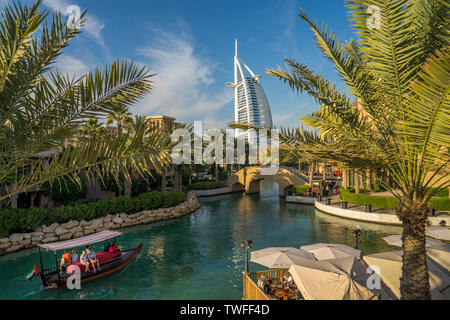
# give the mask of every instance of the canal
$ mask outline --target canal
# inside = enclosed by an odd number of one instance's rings
[[[381,237],[395,233],[400,233],[400,228],[355,222],[337,218],[318,212],[311,206],[288,204],[278,197],[278,186],[271,182],[262,182],[260,195],[245,196],[238,194],[202,199],[202,208],[189,217],[155,224],[124,229],[124,235],[117,239],[124,248],[135,247],[140,243],[144,244],[140,257],[121,272],[106,278],[82,285],[82,289],[71,291],[66,289],[43,291],[39,279],[35,277],[31,283],[23,279],[38,260],[36,248],[5,256],[0,258],[0,299],[108,299],[227,299],[238,300],[242,298],[242,272],[245,261],[244,252],[240,245],[241,241],[248,239],[254,242],[254,250],[275,246],[298,247],[319,242],[340,243],[355,246],[354,230],[358,225],[362,230],[360,248],[364,254],[368,254],[396,249],[385,244]],[[54,264],[53,255],[48,253],[43,255],[50,266]],[[250,262],[250,271],[265,269]],[[101,251],[102,244],[93,246],[96,251]]]

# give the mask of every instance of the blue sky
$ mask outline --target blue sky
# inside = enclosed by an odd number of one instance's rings
[[[307,96],[297,96],[282,82],[266,74],[267,68],[283,65],[284,57],[293,57],[299,62],[305,63],[334,82],[339,80],[331,65],[315,47],[312,32],[305,22],[297,16],[298,8],[303,8],[310,17],[326,22],[341,40],[349,40],[352,35],[343,0],[188,0],[168,0],[164,1],[148,0],[121,1],[117,0],[44,0],[48,9],[66,11],[67,6],[75,4],[82,9],[88,9],[88,21],[83,34],[73,40],[58,62],[57,67],[70,73],[81,74],[89,69],[108,64],[117,58],[134,60],[149,67],[156,74],[154,91],[132,109],[133,113],[145,115],[173,115],[180,121],[189,123],[195,120],[202,120],[210,127],[226,127],[226,122],[234,120],[233,91],[224,84],[233,80],[234,39],[239,38],[239,56],[255,73],[264,75],[261,82],[270,103],[275,126],[299,126],[299,117],[315,110],[316,106],[313,100]],[[3,4],[9,0],[0,0]]]

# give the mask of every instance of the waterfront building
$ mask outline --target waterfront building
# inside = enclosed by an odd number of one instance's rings
[[[255,73],[238,57],[238,52],[237,39],[236,44],[234,62],[234,82],[225,84],[235,90],[235,122],[245,123],[269,129],[273,126],[271,110],[265,93],[260,83],[262,76],[253,74]],[[248,140],[251,142],[256,140],[256,137],[251,137],[246,131],[236,130],[237,136],[244,135],[248,135]],[[245,70],[249,73],[246,75]]]
[[[147,117],[147,118],[149,125],[149,130],[153,130],[157,129],[162,131],[163,132],[171,132],[173,129],[177,124],[175,121],[176,119],[173,117],[166,116],[162,115],[163,116],[151,116]]]

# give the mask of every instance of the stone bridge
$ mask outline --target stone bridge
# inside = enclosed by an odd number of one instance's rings
[[[293,191],[294,187],[307,184],[309,180],[308,177],[296,169],[288,167],[280,167],[278,173],[272,176],[265,176],[261,175],[261,167],[247,167],[240,170],[227,180],[227,185],[233,189],[233,192],[244,191],[248,194],[260,193],[260,182],[265,179],[267,179],[278,183],[280,197],[285,197],[289,191]]]

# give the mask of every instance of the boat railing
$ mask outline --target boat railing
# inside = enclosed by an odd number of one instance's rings
[[[58,272],[58,268],[56,267],[52,267],[54,268],[44,269],[42,273],[45,276],[47,276]]]
[[[288,272],[288,269],[276,269],[274,270],[269,270],[265,271],[253,272],[246,274],[243,271],[244,285],[244,300],[273,300],[269,296],[264,293],[261,288],[258,287],[257,282],[263,275],[266,280],[273,280],[275,279],[282,280],[284,274]]]

